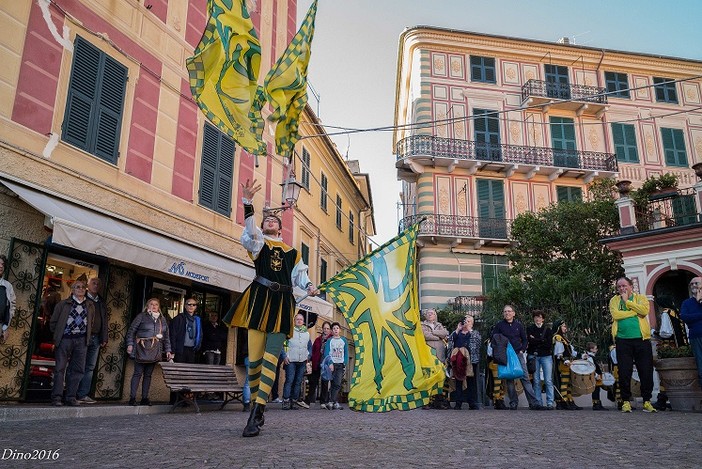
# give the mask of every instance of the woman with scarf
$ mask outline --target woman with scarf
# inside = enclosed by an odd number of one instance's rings
[[[576,405],[572,396],[571,387],[571,373],[570,364],[572,359],[577,356],[576,352],[570,341],[567,337],[568,328],[564,321],[556,321],[553,338],[554,374],[554,388],[558,389],[556,400],[556,408],[560,410],[581,410],[582,408]]]
[[[135,359],[134,372],[131,381],[129,405],[136,406],[136,400],[137,388],[143,375],[141,400],[140,405],[151,405],[149,394],[152,374],[157,362],[162,361],[162,354],[164,347],[167,361],[172,358],[167,320],[160,314],[160,301],[156,298],[151,298],[147,302],[143,312],[136,316],[129,329],[126,336],[127,354]],[[155,349],[155,353],[149,357],[148,350]]]
[[[458,325],[461,327],[451,334],[450,342],[453,349],[450,354],[452,368],[456,386],[455,397],[455,404],[454,409],[461,410],[463,402],[467,401],[469,405],[469,410],[478,410],[477,386],[478,366],[480,359],[480,349],[482,340],[479,332],[473,329],[474,323],[474,318],[469,315]],[[468,358],[467,362],[463,362],[464,358]]]
[[[295,410],[299,406],[305,408],[310,408],[307,404],[300,399],[302,381],[306,371],[306,363],[311,358],[312,346],[309,333],[304,323],[306,318],[300,313],[295,316],[293,333],[292,337],[288,339],[284,350],[283,359],[285,370],[285,378],[283,396],[283,410]]]

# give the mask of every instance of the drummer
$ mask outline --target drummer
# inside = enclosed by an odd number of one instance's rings
[[[595,373],[596,387],[592,394],[592,409],[596,411],[605,411],[609,410],[603,406],[600,397],[600,391],[603,387],[603,381],[602,383],[603,374],[600,365],[596,360],[596,355],[598,351],[598,347],[596,343],[592,342],[588,342],[586,345],[587,350],[585,354],[583,354],[583,359],[591,363],[595,366]]]
[[[581,410],[582,408],[576,405],[572,396],[571,377],[571,370],[570,368],[571,360],[577,356],[576,352],[570,341],[567,337],[568,328],[564,321],[556,321],[554,324],[553,348],[554,364],[554,385],[558,390],[556,398],[556,408],[559,410]]]

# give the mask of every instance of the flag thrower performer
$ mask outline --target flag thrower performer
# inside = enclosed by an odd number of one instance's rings
[[[255,180],[241,184],[245,217],[245,228],[240,240],[254,262],[256,277],[230,309],[223,321],[231,327],[242,327],[248,329],[249,382],[251,391],[251,412],[243,433],[244,437],[257,436],[264,423],[264,411],[275,376],[277,361],[285,340],[292,336],[295,301],[292,291],[293,285],[305,289],[308,295],[314,296],[319,293],[308,277],[308,267],[302,262],[300,252],[281,241],[282,221],[278,216],[264,213],[261,229],[254,224],[253,196],[262,188]]]

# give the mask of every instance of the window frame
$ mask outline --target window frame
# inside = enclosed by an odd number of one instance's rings
[[[568,202],[566,203],[583,202],[583,192],[581,187],[571,186],[556,186],[556,199],[557,203]]]
[[[497,74],[496,65],[496,60],[494,57],[478,56],[471,55],[469,58],[469,62],[471,73],[471,82],[478,82],[496,84],[496,78]],[[492,79],[488,79],[488,74],[491,70],[492,75]]]
[[[670,128],[665,128],[661,127],[661,143],[663,147],[664,158],[666,166],[681,167],[688,167],[688,161],[684,137],[684,133],[682,129]],[[666,133],[670,133],[670,142],[673,144],[673,148],[666,147]],[[671,162],[669,158],[669,152],[672,152],[673,159],[675,159],[675,162]],[[677,143],[681,143],[683,149],[679,149]],[[682,154],[682,161],[680,161],[680,157]]]
[[[340,231],[343,230],[342,225],[342,220],[343,216],[342,211],[342,201],[341,197],[338,193],[336,196],[336,226]]]
[[[349,229],[348,238],[349,242],[353,245],[355,240],[354,233],[355,228],[354,219],[354,215],[352,211],[350,211],[349,214]]]
[[[199,187],[198,194],[198,205],[207,208],[227,217],[231,217],[234,176],[234,164],[236,149],[236,145],[233,139],[208,122],[204,123],[203,129]],[[207,171],[211,171],[212,184],[211,191],[211,201],[206,200],[207,195],[205,192],[210,181],[205,179],[207,175]],[[231,169],[228,161],[223,161],[223,143],[228,156],[229,147],[231,147]],[[205,155],[210,150],[212,143],[215,143],[214,155]],[[214,164],[208,160],[210,156],[215,158]],[[228,188],[220,186],[224,182],[228,182]],[[216,137],[216,142],[212,141],[212,136]],[[229,193],[222,193],[222,189]]]
[[[617,161],[623,163],[639,163],[639,160],[635,126],[632,124],[627,124],[614,122],[611,124],[612,136],[612,140],[615,148],[615,152],[617,157]],[[629,141],[627,137],[633,137],[633,144]]]
[[[308,192],[310,189],[310,165],[311,159],[310,154],[304,146],[302,150],[301,163],[301,184]]]
[[[620,72],[605,71],[604,74],[606,88],[608,97],[615,97],[619,98],[630,99],[630,95],[628,79],[628,74]]]
[[[120,154],[120,147],[125,109],[129,69],[123,64],[80,36],[76,36],[63,120],[61,127],[61,140],[113,165],[117,165]]]
[[[481,284],[483,296],[500,287],[499,280],[500,273],[506,272],[509,266],[506,256],[501,256],[489,254],[482,254],[480,259],[481,273]],[[494,279],[492,287],[488,288],[486,280]],[[489,268],[492,272],[486,272]],[[502,262],[498,262],[499,258]]]
[[[667,83],[675,80],[669,78],[657,77],[653,77],[654,89],[656,98],[656,102],[663,102],[673,104],[679,104],[677,93],[676,83]]]
[[[328,179],[324,172],[321,172],[320,179],[320,188],[321,186],[320,195],[320,206],[322,210],[326,213],[328,213]]]

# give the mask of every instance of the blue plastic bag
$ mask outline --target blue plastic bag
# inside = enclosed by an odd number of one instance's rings
[[[498,365],[498,379],[521,379],[523,376],[523,370],[520,359],[511,344],[512,343],[508,343],[507,348],[507,365]]]
[[[334,365],[332,360],[331,355],[327,355],[322,362],[320,366],[321,370],[321,376],[322,380],[327,381],[331,381],[333,377],[333,373],[330,369],[330,365]]]

